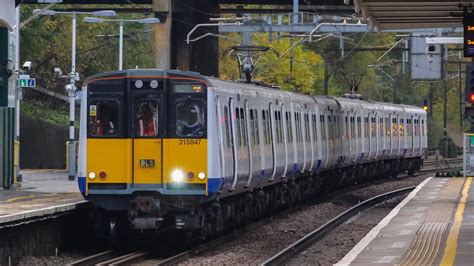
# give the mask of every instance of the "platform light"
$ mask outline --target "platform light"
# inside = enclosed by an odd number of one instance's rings
[[[96,176],[95,172],[89,172],[88,176],[90,180],[91,179],[92,180],[96,178]]]
[[[198,177],[200,180],[204,180],[206,178],[206,174],[204,172],[200,172],[198,175]]]
[[[184,178],[184,174],[182,170],[178,169],[176,169],[172,172],[171,177],[172,181],[176,183],[180,183],[183,182]]]

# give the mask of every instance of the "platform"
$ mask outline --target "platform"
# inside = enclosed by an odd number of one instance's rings
[[[56,216],[75,209],[87,203],[82,197],[78,190],[77,181],[69,181],[67,172],[63,170],[22,170],[23,180],[17,190],[0,190],[0,228],[38,219],[43,219],[49,216]]]
[[[355,246],[337,265],[470,265],[474,264],[474,221],[474,189],[471,185],[472,178],[429,178],[423,182],[413,191]]]

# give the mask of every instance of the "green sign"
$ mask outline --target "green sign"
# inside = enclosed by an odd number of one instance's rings
[[[26,79],[19,79],[19,87],[28,87],[32,88],[36,87],[36,79],[34,78],[30,78]]]
[[[471,147],[474,147],[474,136],[470,136],[470,143]]]

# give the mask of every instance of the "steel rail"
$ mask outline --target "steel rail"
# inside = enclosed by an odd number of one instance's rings
[[[109,250],[102,252],[83,258],[73,262],[66,264],[70,266],[87,265],[93,265],[104,260],[107,260],[114,257],[115,256],[117,256],[115,251],[113,250]]]
[[[133,262],[139,259],[146,257],[149,254],[146,252],[134,252],[130,253],[113,258],[109,260],[100,262],[101,263],[95,264],[98,265],[102,266],[105,265],[120,265]]]
[[[115,250],[110,250],[102,252],[80,259],[66,265],[75,265],[73,266],[82,265],[120,265],[133,262],[139,259],[145,258],[148,254],[147,252],[134,252],[125,254],[116,252]]]
[[[282,265],[289,261],[295,255],[300,253],[316,242],[324,237],[328,233],[339,226],[339,225],[357,214],[361,211],[366,209],[386,200],[409,192],[416,188],[413,186],[382,194],[371,198],[360,203],[352,207],[305,236],[301,238],[266,260],[260,265]]]

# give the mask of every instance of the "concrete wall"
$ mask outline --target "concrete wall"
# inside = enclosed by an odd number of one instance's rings
[[[105,249],[102,241],[95,239],[93,232],[88,223],[88,217],[89,209],[87,207],[78,209],[73,212],[57,218],[50,218],[42,221],[38,221],[9,227],[0,228],[0,265],[18,265],[22,258],[33,256],[42,257],[54,257],[57,251],[59,253],[66,251],[80,251],[90,253],[95,250],[100,250]]]
[[[210,23],[209,18],[218,16],[219,10],[218,3],[214,0],[182,0],[178,1],[164,0],[154,0],[154,10],[156,14],[161,20],[161,24],[155,26],[155,42],[156,64],[157,68],[172,69],[178,69],[188,71],[195,71],[208,76],[218,76],[218,65],[219,53],[218,38],[209,36],[198,41],[187,44],[186,39],[187,34],[197,24],[206,23]],[[218,33],[218,27],[208,27],[197,30],[191,37],[194,38],[210,32],[216,34]]]
[[[58,126],[51,123],[40,120],[41,119],[22,115],[20,122],[20,165],[21,169],[35,169],[39,168],[64,169],[66,165],[66,142],[68,138],[68,129],[67,125],[63,126]]]

